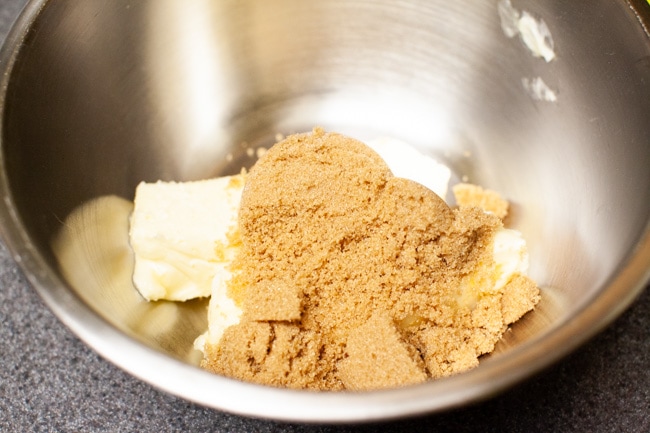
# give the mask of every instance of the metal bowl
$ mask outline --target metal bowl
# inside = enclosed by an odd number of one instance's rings
[[[643,289],[650,267],[650,40],[648,34],[650,7],[644,0],[595,0],[591,2],[520,1],[304,1],[128,0],[68,2],[32,0],[14,27],[1,54],[1,220],[5,239],[29,280],[59,318],[97,352],[135,376],[163,390],[207,406],[245,415],[297,421],[354,421],[383,419],[447,409],[488,397],[558,360],[611,322]],[[509,330],[495,351],[470,372],[416,386],[364,393],[318,393],[286,390],[243,383],[201,371],[191,341],[206,328],[205,301],[145,303],[131,284],[133,257],[127,241],[128,217],[136,184],[143,180],[189,180],[234,173],[254,163],[254,149],[273,144],[275,135],[308,130],[316,125],[364,139],[387,135],[407,142],[449,164],[455,176],[498,190],[513,202],[512,226],[522,231],[529,244],[531,275],[543,288],[540,306]],[[523,16],[552,38],[537,38],[516,25]],[[544,46],[552,51],[552,59],[541,57]]]

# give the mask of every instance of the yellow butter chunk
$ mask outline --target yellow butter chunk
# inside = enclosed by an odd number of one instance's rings
[[[130,229],[130,242],[135,254],[134,285],[146,300],[170,300],[179,301],[210,296],[213,279],[218,272],[224,273],[223,264],[232,261],[238,247],[230,243],[228,234],[236,225],[237,212],[244,183],[244,174],[201,181],[179,183],[169,182],[141,183],[136,190]]]

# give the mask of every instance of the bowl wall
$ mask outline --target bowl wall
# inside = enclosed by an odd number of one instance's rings
[[[594,0],[589,3],[516,1],[512,7],[548,24],[556,57],[548,62],[534,55],[519,37],[507,38],[497,8],[505,2],[445,1],[414,2],[240,1],[116,1],[32,2],[10,37],[3,56],[2,150],[5,236],[35,286],[62,319],[104,356],[155,385],[204,404],[246,414],[301,420],[374,419],[449,407],[489,394],[547,364],[587,338],[621,311],[643,284],[649,263],[647,232],[650,209],[650,43],[643,25],[650,13],[644,2]],[[496,351],[477,371],[412,389],[378,393],[371,399],[331,399],[325,396],[294,397],[309,408],[301,413],[246,404],[250,390],[293,401],[293,392],[244,385],[198,371],[192,340],[206,328],[205,302],[143,303],[131,284],[133,258],[128,243],[128,218],[135,187],[141,180],[190,180],[235,173],[255,162],[255,148],[272,145],[277,135],[308,130],[317,125],[363,139],[388,136],[404,140],[450,165],[456,182],[462,178],[503,193],[514,205],[510,225],[522,231],[529,244],[532,277],[543,287],[543,299],[537,311],[513,327]],[[531,90],[530,83],[540,77],[554,97]],[[226,401],[207,388],[230,388],[238,396]],[[181,385],[164,376],[168,368],[191,381]],[[152,360],[164,364],[159,372],[149,371]],[[133,357],[117,353],[129,349]]]

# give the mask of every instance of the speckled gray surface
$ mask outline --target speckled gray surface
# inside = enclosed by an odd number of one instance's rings
[[[486,402],[446,413],[380,424],[331,426],[286,424],[240,417],[201,407],[161,392],[121,371],[90,350],[57,320],[26,281],[4,245],[0,242],[0,432],[196,432],[361,432],[380,431],[525,432],[532,431],[567,432],[650,432],[650,290],[646,289],[637,301],[614,324],[569,357],[533,378]],[[0,0],[0,40],[3,40],[26,0]]]

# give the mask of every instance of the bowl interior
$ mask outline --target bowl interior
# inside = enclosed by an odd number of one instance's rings
[[[627,1],[545,2],[404,1],[342,2],[284,0],[271,2],[197,0],[192,2],[115,0],[111,2],[33,2],[14,31],[14,45],[5,47],[4,103],[2,109],[2,155],[7,201],[12,213],[14,238],[28,243],[56,281],[107,322],[151,349],[193,365],[199,361],[191,341],[206,328],[205,301],[144,303],[131,284],[133,258],[128,243],[128,220],[135,187],[140,180],[190,180],[235,173],[255,162],[255,149],[272,145],[277,134],[307,131],[316,125],[364,139],[387,135],[407,142],[450,165],[456,181],[462,178],[499,191],[513,203],[510,225],[522,231],[529,245],[532,277],[543,287],[543,299],[537,311],[518,323],[497,348],[494,363],[522,344],[545,339],[605,292],[614,276],[624,268],[645,232],[650,213],[650,43],[636,13],[649,14],[642,1],[634,10]],[[507,37],[498,8],[508,7],[545,22],[552,36],[554,60],[538,58],[519,36]],[[542,81],[551,95],[533,87]]]

